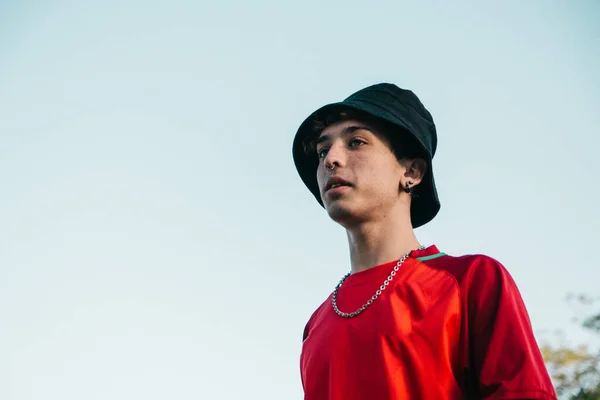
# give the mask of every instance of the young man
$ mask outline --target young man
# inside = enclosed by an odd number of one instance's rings
[[[329,297],[312,315],[304,331],[301,361],[301,376],[306,400],[343,400],[416,399],[439,400],[478,399],[557,399],[535,339],[527,312],[515,283],[507,271],[498,261],[483,255],[454,257],[441,252],[436,246],[422,247],[412,230],[434,219],[440,208],[432,171],[432,161],[437,145],[436,129],[432,118],[415,94],[391,84],[378,84],[358,91],[342,102],[326,105],[309,116],[299,128],[293,143],[294,162],[303,181],[332,219],[346,229],[350,250],[350,272],[342,278]]]

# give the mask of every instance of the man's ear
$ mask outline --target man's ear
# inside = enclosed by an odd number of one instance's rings
[[[423,179],[427,171],[427,163],[424,159],[420,158],[415,159],[407,160],[405,165],[406,169],[404,176],[406,182],[403,182],[404,186],[409,180],[414,183],[410,186],[415,186],[419,184]]]

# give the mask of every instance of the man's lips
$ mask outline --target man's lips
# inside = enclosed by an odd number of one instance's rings
[[[349,182],[339,177],[331,177],[327,182],[326,186],[325,187],[325,192],[329,191],[329,190],[337,188],[337,187],[352,186]]]

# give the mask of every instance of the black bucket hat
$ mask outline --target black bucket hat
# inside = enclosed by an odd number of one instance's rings
[[[293,157],[295,165],[302,180],[318,201],[323,206],[316,178],[316,172],[318,165],[318,157],[306,154],[305,147],[306,142],[315,136],[314,125],[318,122],[325,122],[327,116],[335,112],[352,111],[375,119],[397,128],[390,132],[383,132],[393,140],[393,135],[404,135],[409,134],[422,152],[422,156],[427,162],[428,166],[426,174],[423,180],[418,186],[418,197],[414,198],[411,204],[411,218],[413,229],[421,226],[432,220],[439,213],[440,204],[433,176],[432,162],[437,146],[437,135],[435,125],[431,115],[412,91],[399,88],[395,85],[387,83],[381,83],[364,88],[353,94],[341,102],[325,105],[311,114],[300,126],[293,141]]]

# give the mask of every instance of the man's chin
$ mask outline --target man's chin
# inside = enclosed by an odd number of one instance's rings
[[[326,210],[330,218],[334,221],[338,223],[343,226],[351,225],[353,221],[357,220],[359,216],[356,210],[352,207],[348,205],[343,204],[342,202],[337,201],[333,203],[326,206]]]

